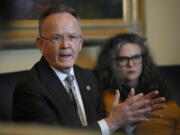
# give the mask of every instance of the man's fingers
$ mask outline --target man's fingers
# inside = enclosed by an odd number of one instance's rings
[[[150,107],[152,107],[152,111],[156,111],[159,110],[167,108],[166,107],[166,105],[164,104],[160,105],[155,105]]]
[[[150,120],[148,118],[144,117],[136,117],[132,119],[133,123],[137,123],[136,124],[143,122],[148,122]]]
[[[148,99],[150,99],[158,95],[159,93],[159,91],[157,90],[155,90],[145,95],[143,98]]]
[[[152,118],[162,118],[163,116],[164,115],[160,114],[149,113],[147,116],[147,117]]]
[[[143,97],[143,93],[140,93],[136,95],[129,98],[127,98],[125,102],[129,105],[130,105],[136,102]]]
[[[119,90],[116,90],[114,100],[112,105],[114,106],[115,105],[119,104],[120,97],[120,93]]]
[[[159,97],[151,100],[151,105],[155,104],[159,104],[164,102],[166,99],[163,97]]]
[[[151,113],[151,107],[146,107],[144,108],[132,111],[131,114],[133,117],[144,117],[149,114]]]
[[[132,87],[128,95],[128,98],[134,96],[135,94],[135,89],[133,88]]]
[[[145,107],[148,107],[149,103],[149,100],[141,100],[143,101],[138,101],[133,103],[130,107],[133,111],[134,110]],[[150,105],[149,107],[151,107]]]

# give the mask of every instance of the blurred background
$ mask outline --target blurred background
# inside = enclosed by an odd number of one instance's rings
[[[82,18],[82,27],[85,38],[84,46],[80,54],[76,63],[83,67],[90,68],[94,68],[100,49],[108,38],[120,32],[135,32],[147,38],[149,47],[156,62],[160,66],[178,66],[176,71],[172,68],[174,72],[170,72],[170,78],[174,78],[172,84],[177,84],[175,88],[179,94],[179,72],[178,74],[180,63],[180,11],[180,0],[105,0],[86,0],[87,3],[79,3],[85,0],[67,0],[72,1],[72,8],[74,6],[78,8],[78,12],[83,13],[83,9],[88,9],[86,14],[81,14]],[[1,89],[0,100],[0,121],[10,117],[12,100],[12,93],[17,77],[16,73],[12,73],[8,78],[5,73],[13,72],[31,69],[32,66],[39,60],[41,56],[40,52],[36,49],[35,40],[38,30],[37,16],[42,11],[34,9],[45,9],[49,2],[66,1],[66,0],[1,0],[0,3],[0,75],[1,73],[0,82]],[[68,135],[72,133],[71,130],[50,128],[33,125],[28,126],[24,125],[11,125],[3,123],[0,123],[0,135],[27,135],[37,135],[42,134],[46,135],[64,134]],[[77,131],[77,135],[86,134],[81,131]],[[87,135],[96,134],[93,132],[88,132]],[[178,96],[176,101],[180,104]],[[105,3],[109,1],[111,5]],[[120,8],[117,15],[118,10],[112,10]],[[38,3],[44,2],[43,5]],[[85,4],[87,8],[83,8]],[[105,14],[101,13],[105,10]],[[90,16],[94,14],[97,16]],[[37,4],[33,4],[34,1]],[[73,134],[76,134],[74,130]]]
[[[77,64],[89,68],[93,68],[96,62],[97,57],[101,47],[106,39],[111,36],[119,32],[126,31],[135,32],[145,36],[148,40],[149,46],[157,64],[160,65],[180,65],[180,28],[180,18],[179,14],[180,10],[179,8],[180,2],[179,0],[140,0],[141,4],[135,7],[133,7],[134,2],[136,2],[139,0],[123,0],[127,1],[128,7],[127,5],[126,13],[130,12],[130,14],[126,14],[122,13],[124,16],[123,20],[118,20],[123,23],[119,26],[116,24],[119,22],[115,22],[108,24],[110,22],[107,22],[107,29],[106,29],[95,21],[91,22],[92,21],[84,22],[82,19],[84,33],[86,40],[82,51],[77,61]],[[11,38],[8,39],[3,37],[3,34],[7,32],[10,29],[2,30],[1,28],[1,38],[0,63],[0,73],[12,72],[30,69],[34,64],[34,63],[38,61],[41,56],[40,52],[36,48],[34,43],[37,30],[37,23],[32,21],[31,25],[26,22],[19,24],[18,30],[23,28],[23,31],[34,30],[31,33],[31,42],[26,42],[26,37],[22,37],[21,42],[14,42],[10,44],[6,45],[6,42],[11,41]],[[91,36],[101,31],[98,29],[100,29],[108,34],[104,36],[100,35],[97,35],[98,39]],[[91,34],[85,31],[88,29],[92,30],[92,34]],[[113,29],[117,29],[118,26],[118,31],[110,31]],[[137,16],[137,10],[139,16]],[[26,25],[28,26],[26,30]]]

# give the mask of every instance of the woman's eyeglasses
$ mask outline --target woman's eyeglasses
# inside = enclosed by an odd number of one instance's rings
[[[142,55],[140,54],[136,54],[138,55],[134,55],[130,57],[124,56],[116,57],[115,59],[118,63],[120,66],[125,66],[129,63],[130,59],[133,63],[135,65],[142,63]]]

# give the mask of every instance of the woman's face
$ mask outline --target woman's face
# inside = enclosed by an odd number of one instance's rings
[[[128,44],[124,44],[122,48],[120,49],[118,54],[117,61],[118,66],[121,70],[122,74],[126,80],[131,81],[137,81],[141,74],[142,70],[142,58],[141,51],[140,47],[136,44],[130,43],[126,43]]]

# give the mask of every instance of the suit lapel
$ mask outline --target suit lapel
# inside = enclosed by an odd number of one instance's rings
[[[95,112],[94,114],[94,108],[91,103],[92,98],[90,94],[89,95],[90,91],[88,90],[88,86],[90,86],[90,85],[85,78],[87,78],[87,76],[83,76],[83,75],[80,70],[78,70],[75,66],[74,68],[75,74],[79,87],[81,94],[81,95],[83,102],[86,115],[88,123],[94,121],[95,115],[94,117]]]
[[[51,97],[52,97],[51,100],[53,100],[57,107],[56,109],[59,110],[59,113],[62,113],[63,110],[65,114],[66,114],[68,118],[67,119],[71,120],[75,125],[79,125],[81,124],[76,110],[70,100],[68,93],[67,94],[66,90],[61,82],[57,76],[46,61],[43,59],[42,59],[39,66],[41,70],[40,71],[40,75],[45,84],[46,84],[47,88],[47,92],[50,93]]]

